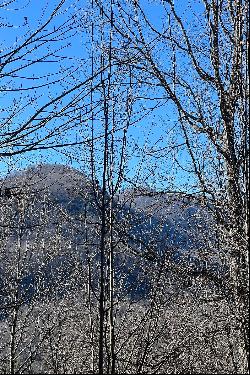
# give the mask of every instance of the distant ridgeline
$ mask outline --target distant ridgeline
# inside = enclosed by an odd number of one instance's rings
[[[79,288],[85,280],[84,270],[88,259],[92,259],[92,271],[98,273],[100,234],[100,214],[97,204],[98,197],[92,186],[98,189],[97,184],[93,184],[84,174],[74,169],[61,165],[40,165],[20,172],[0,182],[2,206],[0,213],[1,248],[0,253],[2,264],[0,271],[0,282],[3,288],[0,297],[3,304],[8,297],[8,285],[5,279],[10,262],[15,262],[16,258],[13,249],[22,226],[22,237],[20,241],[23,251],[30,252],[30,256],[23,260],[24,275],[20,282],[20,292],[24,301],[28,302],[36,292],[41,296],[48,291],[54,290],[57,295],[62,296],[72,288]],[[174,264],[186,263],[195,272],[212,271],[218,267],[216,256],[208,263],[202,257],[204,245],[207,244],[207,234],[209,230],[210,246],[215,247],[212,219],[209,212],[194,199],[186,199],[176,194],[153,194],[144,190],[143,194],[127,190],[115,198],[115,238],[117,242],[114,261],[116,284],[120,286],[120,294],[123,290],[132,298],[146,298],[149,291],[148,271],[152,262],[157,263],[160,257],[165,256]],[[80,261],[82,274],[75,274]],[[93,282],[97,286],[98,276]],[[6,228],[9,219],[9,233]],[[21,217],[19,210],[24,210]]]

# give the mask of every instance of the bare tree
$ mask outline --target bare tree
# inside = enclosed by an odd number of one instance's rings
[[[77,0],[72,3],[66,0],[54,1],[48,6],[39,4],[39,11],[32,8],[38,5],[32,1],[26,11],[32,11],[37,14],[36,22],[25,15],[26,6],[17,0],[11,3],[7,2],[1,5],[2,18],[0,64],[1,93],[4,104],[1,113],[1,133],[0,152],[1,160],[34,150],[42,150],[82,144],[86,141],[73,131],[76,124],[81,124],[88,119],[88,109],[83,100],[90,95],[90,69],[86,62],[89,56],[82,54],[75,56],[78,46],[80,33],[85,33],[88,27],[87,10],[87,3],[83,9]],[[94,76],[98,76],[99,72],[93,72]]]
[[[132,67],[136,81],[141,85],[149,100],[156,101],[162,104],[171,101],[179,122],[179,133],[183,140],[189,161],[182,167],[192,173],[197,182],[196,191],[201,194],[216,217],[218,228],[218,239],[221,243],[220,255],[223,259],[227,250],[226,262],[229,272],[225,282],[230,291],[230,304],[233,309],[245,342],[241,347],[237,362],[237,372],[247,372],[248,340],[248,261],[247,246],[249,235],[249,215],[248,211],[249,191],[248,179],[249,175],[248,112],[248,42],[248,3],[244,1],[203,1],[203,8],[197,3],[190,4],[189,12],[182,16],[179,7],[172,0],[147,5],[138,1],[125,4],[115,1],[113,7],[114,17],[113,28],[121,44],[113,53],[113,59],[123,65]],[[161,22],[149,13],[150,7],[157,8],[157,13],[164,15]],[[102,8],[106,17],[111,19],[104,3],[96,1],[97,6]]]
[[[7,104],[1,113],[0,161],[32,151],[82,145],[77,154],[79,164],[85,162],[83,168],[90,180],[85,179],[83,173],[77,177],[77,213],[50,199],[43,187],[42,194],[35,195],[26,185],[23,190],[1,183],[1,256],[3,261],[0,269],[3,318],[0,324],[3,335],[3,371],[13,373],[39,371],[58,373],[85,371],[103,373],[215,372],[222,371],[247,373],[248,339],[248,261],[247,246],[249,235],[249,184],[248,106],[247,29],[248,5],[245,1],[203,0],[203,6],[193,1],[185,17],[173,0],[147,2],[133,1],[91,1],[85,13],[78,0],[71,4],[64,0],[55,3],[34,28],[25,15],[20,38],[12,42],[5,34],[1,54],[2,93]],[[181,168],[192,179],[186,190],[177,193],[146,189],[128,174],[128,145],[133,144],[130,128],[158,108],[174,111],[176,145],[164,144],[159,140],[145,149],[140,168],[145,179],[146,159],[148,155],[166,163],[156,162],[149,172],[150,177],[168,163],[168,155],[172,156],[175,169]],[[91,49],[88,57],[77,59],[63,52],[70,48],[68,41],[77,41],[77,31],[90,30],[84,45]],[[181,243],[172,239],[165,220],[176,210],[182,211],[182,219],[173,219],[171,224],[179,228],[174,234],[195,243],[184,253]],[[190,220],[184,209],[204,207],[204,220]],[[1,6],[5,14],[5,29],[11,28],[7,3]],[[35,274],[36,282],[24,284],[31,274]],[[163,19],[155,18],[150,9],[162,15]],[[44,73],[35,74],[42,64]],[[167,135],[172,131],[165,121]],[[180,153],[185,154],[186,162],[181,161]],[[145,109],[140,103],[152,103]],[[44,98],[45,87],[49,94]],[[44,230],[49,238],[45,241]]]

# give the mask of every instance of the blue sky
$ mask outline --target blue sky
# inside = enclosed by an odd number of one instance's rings
[[[173,105],[167,103],[142,120],[137,126],[130,128],[129,135],[133,140],[131,144],[131,152],[135,151],[135,144],[140,152],[131,154],[128,164],[129,176],[133,179],[136,175],[140,176],[140,180],[146,179],[146,174],[150,176],[146,182],[150,185],[160,188],[166,187],[171,182],[165,182],[173,177],[177,185],[184,184],[188,176],[180,169],[178,173],[173,171],[174,166],[170,156],[167,160],[161,157],[158,161],[154,156],[147,156],[147,163],[145,159],[145,151],[153,145],[157,148],[164,147],[173,139],[176,143],[183,143],[182,137],[170,130],[177,123],[177,117]],[[83,22],[82,26],[67,40],[63,40],[56,45],[51,43],[51,48],[58,49],[65,45],[65,48],[57,53],[58,58],[53,62],[37,64],[25,71],[24,77],[31,76],[35,77],[45,75],[49,72],[53,80],[59,72],[61,74],[67,68],[74,73],[75,82],[82,79],[90,72],[88,28],[84,25],[84,20],[88,21],[89,5],[87,0],[82,0],[77,15]],[[35,29],[39,23],[46,19],[57,4],[56,0],[45,1],[25,0],[20,0],[9,5],[8,9],[3,11],[2,22],[6,25],[1,30],[1,54],[6,51],[6,47],[18,45],[22,40],[23,35]],[[81,163],[76,160],[81,154],[81,149],[56,149],[56,151],[36,151],[3,160],[0,159],[0,172],[4,174],[9,171],[25,167],[33,163],[45,162],[56,163],[70,163],[77,168],[83,168],[86,161],[83,156]],[[48,100],[48,96],[53,97],[71,85],[71,76],[65,73],[65,80],[55,85],[49,85],[39,91],[40,98],[36,105],[42,105]],[[151,2],[142,1],[145,11],[156,27],[162,23],[162,7]],[[79,5],[78,1],[66,1],[62,11],[47,28],[51,30],[66,20],[66,15],[72,14]],[[0,96],[1,107],[6,110],[12,104],[15,97],[18,103],[25,99],[26,92],[14,93],[1,91]],[[188,9],[186,20],[187,25],[192,19],[192,14],[187,1],[175,1],[178,12],[184,12],[183,5]],[[9,84],[20,86],[20,81],[23,88],[31,83],[29,79],[17,78]],[[34,108],[27,108],[16,120],[20,122],[24,121],[26,117],[30,116]],[[66,133],[67,140],[75,140],[77,136],[74,129]],[[185,163],[188,157],[184,149],[179,155],[179,161]],[[7,80],[2,79],[1,88],[9,86]],[[199,3],[196,1],[195,11],[200,12]],[[165,181],[161,184],[158,179],[160,173]],[[150,105],[148,101],[140,103],[146,107]],[[154,175],[148,171],[158,170]],[[46,82],[41,78],[39,82]],[[195,2],[190,2],[191,6]],[[82,134],[86,134],[85,129]]]

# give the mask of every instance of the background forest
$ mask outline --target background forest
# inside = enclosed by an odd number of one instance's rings
[[[0,313],[0,373],[7,374],[86,374],[226,374],[248,374],[249,257],[248,252],[249,226],[249,132],[248,128],[249,72],[249,4],[243,0],[204,0],[200,1],[164,0],[66,0],[38,1],[11,0],[0,2],[1,37],[0,42]]]

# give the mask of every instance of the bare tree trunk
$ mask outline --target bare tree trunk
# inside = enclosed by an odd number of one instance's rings
[[[10,345],[9,364],[9,368],[10,374],[15,374],[15,358],[16,352],[15,348],[16,344],[16,332],[17,324],[18,308],[15,306],[14,308],[11,325],[10,336]]]

